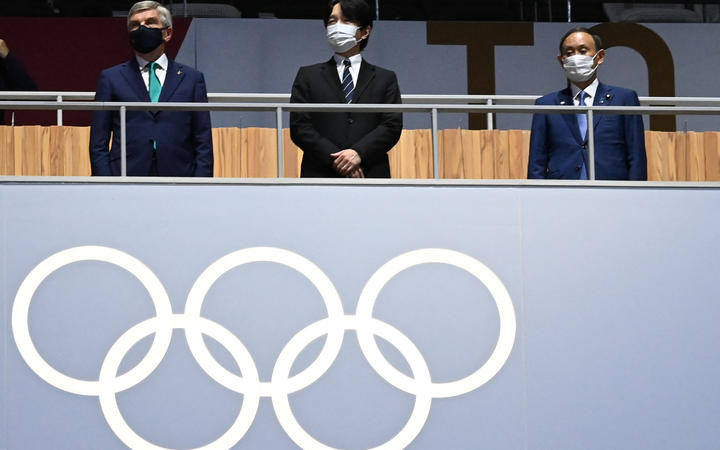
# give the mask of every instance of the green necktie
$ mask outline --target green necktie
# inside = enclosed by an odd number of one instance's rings
[[[155,72],[155,70],[159,65],[155,62],[150,63],[149,76],[149,95],[152,102],[158,102],[160,95],[162,87],[160,81]]]

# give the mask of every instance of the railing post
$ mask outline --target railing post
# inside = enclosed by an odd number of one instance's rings
[[[588,109],[587,114],[587,126],[588,158],[589,169],[588,176],[589,180],[595,180],[595,169],[594,146],[594,132],[593,117],[593,113],[592,109]]]
[[[493,130],[494,128],[493,117],[493,113],[488,111],[487,116],[487,129],[489,130]],[[491,98],[489,98],[486,102],[487,106],[492,106],[493,102]]]
[[[121,158],[121,176],[126,178],[127,174],[126,146],[126,106],[120,106],[120,136]]]
[[[282,116],[283,112],[281,107],[276,107],[276,126],[277,148],[277,159],[278,157],[277,168],[278,172],[277,177],[280,178],[284,177],[284,158],[283,139]]]
[[[58,109],[57,112],[57,126],[62,126],[63,124],[63,113],[62,109]],[[63,97],[62,95],[58,95],[57,98],[57,102],[61,102],[63,101]]]
[[[438,125],[437,108],[432,108],[431,112],[432,140],[433,166],[434,179],[439,179],[439,153],[438,130]]]

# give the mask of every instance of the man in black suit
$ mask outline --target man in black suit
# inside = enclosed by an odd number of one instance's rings
[[[335,53],[329,61],[300,68],[292,87],[291,103],[402,103],[395,73],[369,63],[362,58],[361,52],[367,44],[372,26],[372,17],[370,8],[364,0],[331,0],[325,18],[328,42]],[[291,139],[304,151],[301,169],[301,177],[391,177],[387,152],[398,142],[402,129],[402,113],[293,112],[290,116]]]
[[[0,38],[0,91],[33,91],[37,90],[37,86],[25,69],[19,60],[12,55],[6,42]],[[0,125],[5,124],[4,117],[4,111],[0,110]]]

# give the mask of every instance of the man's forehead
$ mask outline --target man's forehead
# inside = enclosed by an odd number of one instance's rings
[[[570,47],[577,47],[581,46],[592,47],[594,48],[594,41],[593,37],[589,34],[585,32],[576,32],[571,34],[567,37],[563,43],[563,48]]]
[[[131,21],[138,20],[146,19],[146,20],[153,17],[159,18],[160,16],[159,11],[156,9],[144,9],[146,10],[141,10],[133,14],[130,19]]]

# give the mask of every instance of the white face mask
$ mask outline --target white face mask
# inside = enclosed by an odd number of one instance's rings
[[[327,40],[332,49],[336,53],[344,53],[356,46],[359,42],[355,37],[357,31],[359,27],[351,24],[338,23],[327,26]]]
[[[593,65],[595,58],[599,53],[598,51],[595,56],[583,55],[574,55],[564,58],[562,62],[562,65],[568,79],[573,82],[584,82],[591,78],[597,69],[597,66],[593,67]]]

